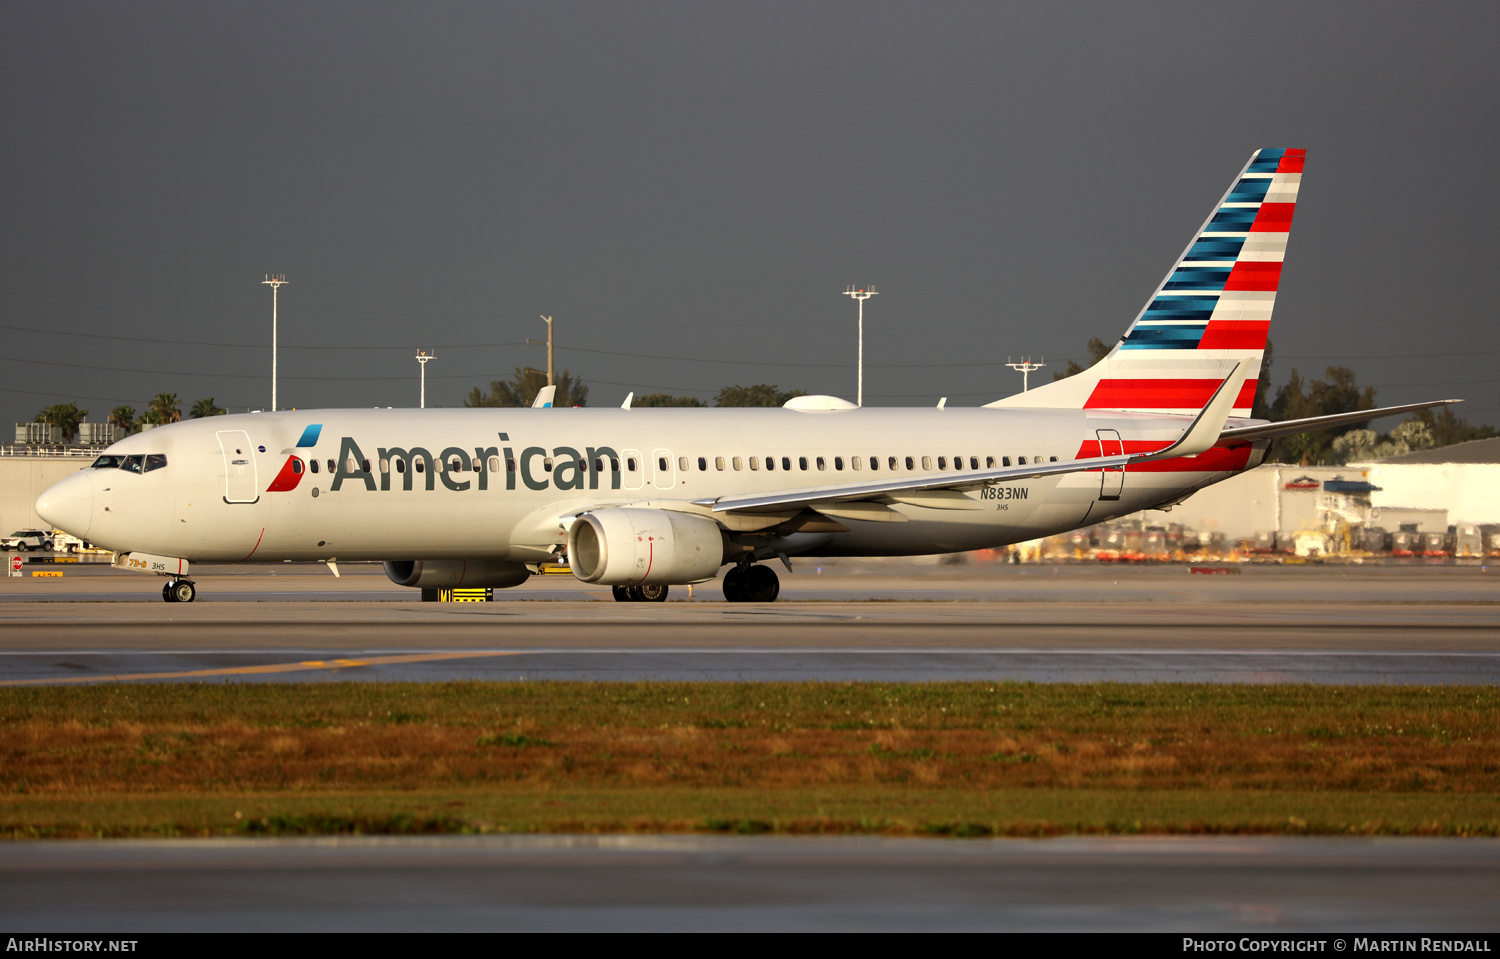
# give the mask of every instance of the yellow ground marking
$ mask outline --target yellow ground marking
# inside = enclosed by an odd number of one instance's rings
[[[410,654],[324,661],[311,661],[188,671],[11,680],[0,680],[0,687],[65,684],[139,681],[147,680],[229,677],[243,675],[257,675],[378,665],[390,665],[440,661],[469,658],[526,655],[519,651],[475,651],[425,654]]]
[[[60,571],[33,571],[31,575],[34,577],[62,577],[64,574]]]

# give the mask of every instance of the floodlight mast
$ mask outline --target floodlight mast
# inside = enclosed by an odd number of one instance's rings
[[[845,291],[844,295],[849,295],[858,302],[858,341],[857,406],[862,407],[863,385],[863,302],[870,297],[878,294],[872,284],[867,288],[857,289],[851,286]]]
[[[273,290],[273,358],[271,411],[277,411],[278,348],[277,293],[280,285],[288,283],[284,275],[272,275],[267,273],[262,285],[270,285]]]
[[[1038,361],[1033,363],[1028,357],[1019,362],[1011,362],[1008,356],[1007,366],[1023,373],[1023,392],[1029,391],[1029,372],[1045,367],[1045,362]]]
[[[425,351],[419,351],[419,354],[414,358],[420,363],[421,377],[420,400],[420,408],[425,410],[425,367],[426,363],[433,359],[434,355],[425,353]]]

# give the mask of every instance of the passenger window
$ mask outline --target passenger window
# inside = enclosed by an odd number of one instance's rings
[[[922,469],[929,472],[932,468],[932,461],[930,456],[924,456],[922,459]]]
[[[334,473],[337,471],[336,460],[329,458],[326,463],[328,473]]]
[[[1002,457],[1002,462],[1004,467],[1009,467],[1012,465],[1009,456],[1004,456],[1006,457]]]
[[[1058,460],[1059,459],[1055,456],[1050,456],[1049,458],[1049,462],[1057,462]]]
[[[978,457],[972,456],[970,458],[970,469],[975,470],[979,469]]]
[[[749,466],[752,471],[755,471],[759,469],[759,461],[758,457],[751,456],[753,457],[749,457]]]
[[[790,458],[788,457],[781,457],[781,463],[782,469],[788,471],[791,469]],[[805,459],[804,461],[804,469],[805,467]]]
[[[507,457],[506,463],[508,472],[513,473],[517,472],[517,463],[515,459],[511,457]]]
[[[482,459],[476,458],[472,461],[471,468],[472,466],[472,471],[478,473],[483,471],[483,464]]]
[[[463,472],[464,468],[463,461],[456,457],[449,462],[449,472]]]
[[[425,461],[420,458],[414,461],[414,470],[418,473],[425,473]]]
[[[1027,458],[1024,456],[1018,456],[1017,461],[1019,465],[1027,465]]]
[[[842,457],[835,457],[834,460],[835,470],[841,471],[844,467],[844,463]]]
[[[914,470],[914,458],[908,455],[905,459],[905,468],[909,471]],[[895,459],[893,456],[892,461],[892,468],[895,469]]]
[[[825,457],[820,456],[816,458],[816,468],[821,471],[826,471],[826,466]],[[803,468],[805,469],[805,464]]]
[[[955,470],[963,470],[963,456],[954,456],[953,465]]]
[[[678,468],[682,471],[686,472],[688,469],[688,458],[682,455],[678,460]]]
[[[604,463],[603,458],[596,458],[594,462],[594,468],[596,473],[604,473]]]
[[[715,466],[718,471],[723,471],[725,468],[725,458],[721,456],[715,458]]]
[[[878,471],[879,467],[879,456],[872,456],[869,461],[870,469],[873,471]]]
[[[142,471],[142,465],[143,457],[138,455],[123,458],[120,468],[128,472],[140,474]]]
[[[549,472],[553,471],[554,462],[552,457],[544,457],[543,464],[544,471]]]
[[[610,460],[612,472],[616,473],[620,472],[620,461],[616,458],[612,457]]]
[[[698,467],[700,472],[707,471],[707,461],[705,457],[698,457]],[[722,469],[722,460],[719,467]]]
[[[995,466],[995,458],[992,456],[986,456],[986,469],[993,469]]]
[[[742,471],[743,465],[741,457],[736,456],[732,458],[732,466],[735,471]]]
[[[293,456],[292,461],[292,467],[294,474],[301,475],[304,471],[303,461]]]
[[[947,464],[946,457],[940,456],[938,458],[938,466],[939,470],[944,470],[947,468]],[[930,468],[925,466],[924,462],[924,468]]]
[[[381,458],[379,462],[381,473],[389,473],[391,468],[389,458]]]
[[[319,462],[316,460],[309,460],[309,468],[312,473],[317,474],[319,471]],[[398,473],[400,470],[399,461],[398,463]]]
[[[668,459],[665,457],[659,457],[657,466],[659,471],[663,473],[667,472],[669,468]]]
[[[637,471],[638,467],[637,460],[633,457],[629,457],[627,460],[627,470],[633,473]]]
[[[371,464],[369,459],[363,459],[360,464],[362,472],[369,474],[371,471]]]
[[[393,461],[394,468],[396,473],[401,474],[405,473],[406,462],[400,458]],[[318,470],[316,460],[312,464],[312,470],[315,474]]]
[[[148,472],[165,467],[167,464],[167,457],[163,454],[148,454],[145,458],[144,471]]]
[[[853,456],[851,459],[851,468],[857,471],[862,468],[861,461],[861,457],[857,456]]]
[[[488,463],[490,472],[494,473],[499,471],[499,456],[491,456]]]
[[[774,457],[766,457],[766,468],[769,472],[776,468],[776,462]]]

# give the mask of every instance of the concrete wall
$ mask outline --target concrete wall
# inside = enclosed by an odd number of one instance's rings
[[[1476,463],[1448,463],[1444,464],[1376,464],[1368,466],[1369,480],[1382,490],[1372,493],[1371,504],[1375,507],[1407,507],[1423,509],[1446,509],[1450,522],[1500,523],[1500,464]]]
[[[34,502],[45,489],[76,471],[87,467],[93,462],[93,457],[0,457],[0,530],[6,535],[15,530],[26,528],[51,528],[35,514]]]
[[[1320,490],[1286,490],[1285,485],[1305,475],[1320,483],[1337,478],[1352,480],[1368,479],[1358,467],[1306,467],[1270,463],[1199,491],[1169,512],[1149,510],[1139,514],[1149,526],[1177,523],[1203,531],[1223,531],[1231,541],[1252,536],[1258,532],[1292,532],[1317,526],[1319,517],[1317,507],[1323,495]]]

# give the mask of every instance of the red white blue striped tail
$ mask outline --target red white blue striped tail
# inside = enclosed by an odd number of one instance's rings
[[[987,405],[994,407],[1052,407],[1190,414],[1202,409],[1236,362],[1242,364],[1235,377],[1243,378],[1231,416],[1248,417],[1251,413],[1306,153],[1299,149],[1267,149],[1256,152],[1109,356],[1085,372]]]

